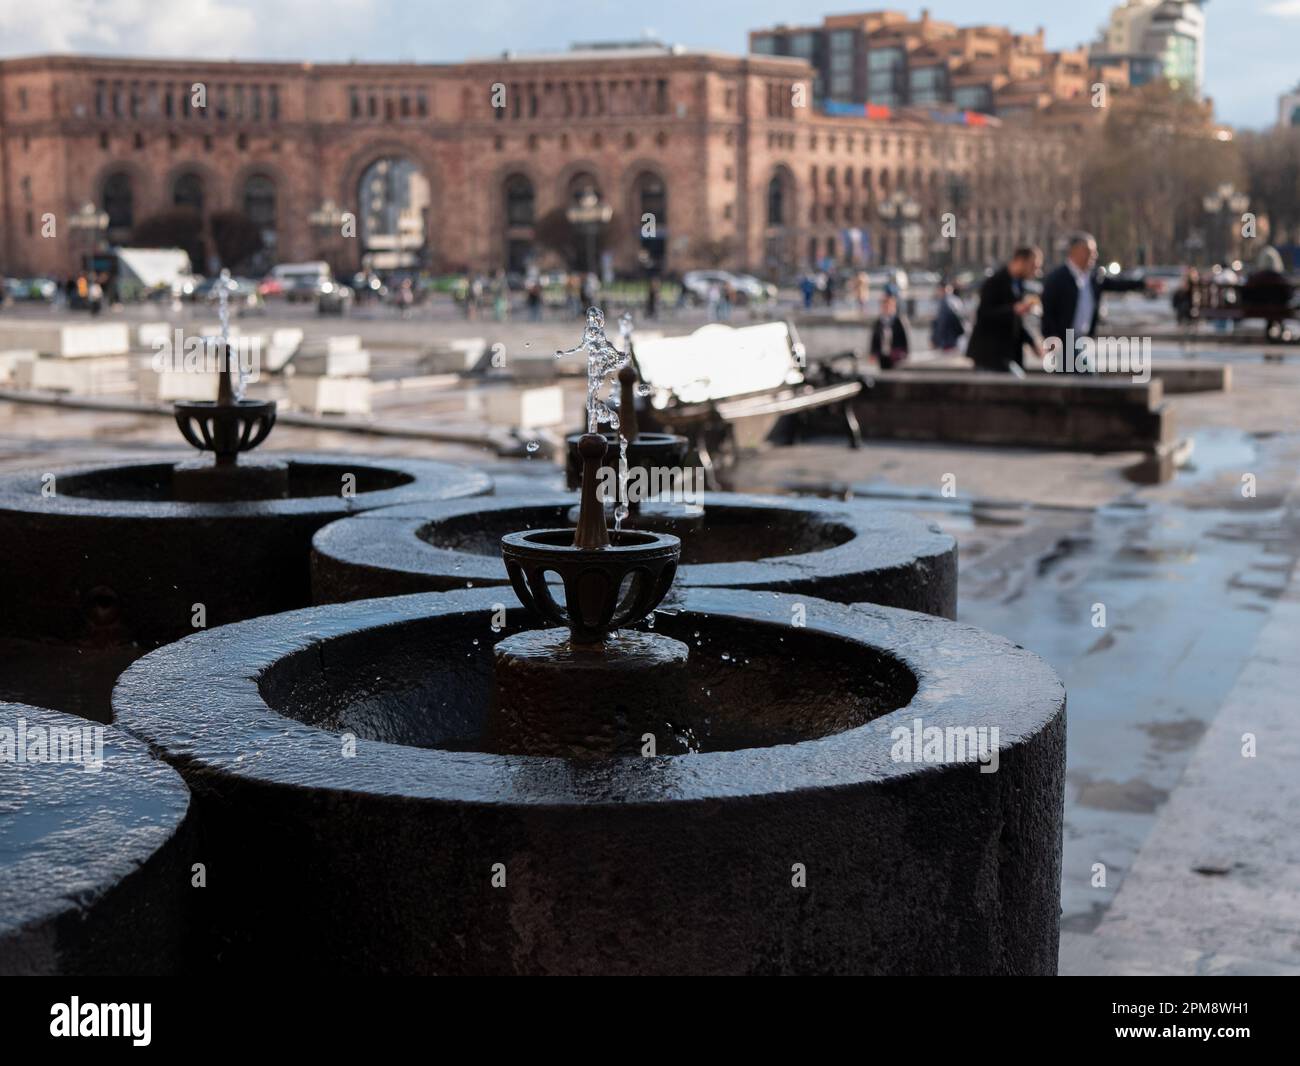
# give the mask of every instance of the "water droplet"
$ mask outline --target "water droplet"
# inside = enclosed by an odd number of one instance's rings
[[[529,440],[525,446],[527,452],[534,453],[538,451],[540,447],[540,442],[536,440]]]
[[[729,653],[725,652],[721,652],[721,659],[724,661],[730,661],[731,657]]]

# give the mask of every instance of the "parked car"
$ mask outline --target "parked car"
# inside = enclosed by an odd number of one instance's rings
[[[317,300],[324,283],[333,283],[332,271],[325,261],[279,264],[272,269],[270,277],[280,285],[283,296],[290,302],[309,302]]]
[[[701,270],[684,273],[681,284],[689,299],[696,304],[707,302],[710,289],[716,285],[721,291],[730,286],[743,303],[760,302],[776,298],[776,287],[750,275],[736,274],[720,270]]]
[[[354,291],[347,285],[336,282],[331,279],[323,279],[318,282],[315,296],[318,314],[343,314],[351,308],[354,297]]]
[[[253,279],[238,277],[229,279],[227,291],[227,296],[230,306],[246,310],[262,307],[262,300],[259,283]],[[219,279],[207,279],[200,286],[196,296],[211,304],[219,302]]]

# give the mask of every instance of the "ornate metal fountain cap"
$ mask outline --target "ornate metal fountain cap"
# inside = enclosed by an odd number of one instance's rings
[[[502,555],[514,591],[525,607],[549,624],[567,625],[574,643],[599,643],[615,629],[635,624],[656,608],[672,584],[680,556],[680,540],[675,536],[627,530],[607,530],[597,492],[597,475],[608,446],[602,435],[585,433],[577,445],[583,462],[583,481],[579,520],[576,529],[545,529],[510,533],[502,538]],[[555,574],[564,588],[564,604],[557,603],[546,575]]]
[[[276,422],[276,403],[272,400],[236,399],[233,378],[236,372],[228,341],[224,337],[220,344],[220,362],[223,367],[219,374],[217,400],[213,401],[180,401],[173,405],[174,416],[181,433],[190,444],[201,451],[212,451],[217,465],[236,463],[239,452],[252,450],[265,440]]]

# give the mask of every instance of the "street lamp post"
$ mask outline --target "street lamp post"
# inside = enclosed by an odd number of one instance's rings
[[[86,251],[82,253],[83,258],[92,259],[98,250],[101,235],[107,231],[109,224],[109,218],[106,212],[97,210],[91,202],[87,201],[69,217],[68,226],[69,230],[78,235],[78,245],[85,241]]]
[[[901,190],[896,190],[879,203],[877,210],[880,218],[895,234],[896,250],[901,266],[916,259],[910,246],[914,239],[919,239],[919,225],[917,221],[921,213],[921,205]],[[908,317],[915,316],[915,300],[909,286],[906,310]]]
[[[1229,267],[1232,256],[1232,240],[1227,234],[1230,219],[1240,219],[1250,207],[1250,198],[1247,194],[1238,192],[1231,183],[1223,183],[1215,191],[1203,197],[1203,206],[1205,213],[1211,217],[1213,230],[1215,235],[1210,242],[1211,248],[1218,252],[1221,248],[1224,265]]]
[[[566,216],[571,225],[585,237],[587,256],[587,270],[595,272],[596,241],[600,227],[609,223],[613,213],[612,206],[600,202],[599,197],[594,188],[588,187],[581,192],[576,202],[566,210]]]
[[[326,248],[321,257],[329,260],[335,243],[332,239],[326,244],[326,237],[340,233],[346,214],[332,199],[327,198],[313,211],[309,214],[309,223],[317,235],[317,248]],[[331,262],[331,269],[336,265]]]
[[[900,190],[896,190],[879,203],[877,210],[880,218],[895,234],[895,246],[900,262],[904,263],[916,257],[910,255],[909,238],[914,236],[918,227],[917,222],[921,213],[921,204]]]

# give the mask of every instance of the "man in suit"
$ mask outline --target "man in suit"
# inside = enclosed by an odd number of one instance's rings
[[[873,327],[869,353],[876,356],[882,369],[892,369],[905,360],[910,352],[910,343],[906,323],[898,313],[896,297],[889,295],[882,297],[880,315]]]
[[[1094,338],[1101,308],[1102,293],[1106,291],[1130,291],[1144,288],[1144,281],[1127,281],[1111,276],[1096,266],[1098,255],[1096,242],[1091,234],[1080,232],[1069,237],[1066,261],[1048,274],[1044,281],[1042,327],[1044,344],[1055,341],[1050,347],[1060,353],[1057,359],[1064,361],[1054,369],[1063,370],[1075,364],[1071,356],[1078,352],[1078,342],[1086,338]],[[1075,352],[1067,352],[1068,330],[1073,330]]]
[[[987,278],[980,289],[979,304],[966,353],[979,370],[1008,371],[1013,364],[1018,368],[1023,368],[1023,349],[1027,345],[1037,351],[1038,343],[1025,328],[1023,318],[1037,299],[1025,293],[1025,282],[1037,276],[1041,270],[1043,258],[1040,248],[1026,246],[1016,249],[1008,263]]]

